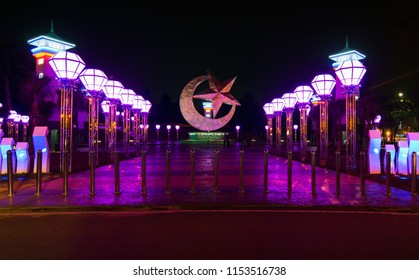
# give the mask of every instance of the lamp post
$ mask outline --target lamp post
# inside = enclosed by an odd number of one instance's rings
[[[60,95],[61,96],[60,101],[60,169],[62,173],[64,170],[64,159],[67,158],[68,171],[71,172],[72,168],[73,132],[73,121],[72,117],[73,109],[73,90],[75,87],[78,77],[85,67],[84,61],[75,53],[63,51],[59,51],[50,58],[48,62],[51,67],[54,71],[59,81]],[[65,156],[65,152],[68,152],[68,156]]]
[[[14,129],[14,119],[17,112],[13,110],[10,110],[7,119],[8,133],[8,137],[12,138],[14,137],[13,133]]]
[[[159,140],[159,133],[160,125],[158,124],[155,125],[156,131],[156,139]]]
[[[125,153],[128,154],[130,150],[130,119],[131,109],[133,105],[133,101],[136,95],[134,91],[131,89],[127,89],[123,88],[120,95],[120,100],[123,110],[123,142]]]
[[[319,147],[320,153],[320,165],[325,166],[327,162],[328,158],[328,104],[330,99],[331,93],[335,86],[336,82],[332,75],[326,74],[322,74],[314,77],[311,84],[320,99],[319,103],[320,107],[320,143]]]
[[[346,104],[346,164],[347,172],[354,171],[356,167],[356,119],[356,99],[359,94],[360,83],[366,71],[365,66],[358,60],[349,60],[341,63],[335,70],[336,75],[342,84],[345,92]]]
[[[132,110],[133,114],[133,123],[134,143],[134,149],[136,154],[138,154],[141,141],[141,127],[140,129],[141,121],[141,116],[140,114],[142,106],[144,102],[145,101],[143,97],[139,95],[136,95],[133,100]]]
[[[272,120],[274,116],[274,107],[272,103],[265,103],[263,106],[267,120],[268,132],[268,140],[267,142],[270,147],[272,144]]]
[[[269,126],[267,125],[265,126],[266,134],[266,141],[268,144],[269,140]]]
[[[22,123],[23,127],[23,134],[22,141],[25,142],[26,142],[27,138],[27,129],[30,118],[29,116],[25,115],[24,114],[21,118]]]
[[[124,88],[122,84],[118,81],[108,80],[103,87],[103,91],[105,94],[109,102],[109,126],[106,128],[109,136],[108,149],[107,149],[110,154],[110,159],[113,160],[114,156],[117,146],[117,130],[116,132],[117,126],[117,105],[119,101],[120,94],[123,88]]]
[[[170,139],[170,133],[171,125],[167,125],[166,128],[167,128],[168,142]]]
[[[238,125],[236,126],[237,140],[239,140],[239,134],[240,126]]]
[[[179,139],[179,132],[180,126],[178,125],[175,126],[176,132],[176,138],[178,142]]]
[[[286,130],[287,144],[287,148],[288,150],[292,150],[292,146],[293,138],[292,136],[293,132],[293,123],[292,116],[295,108],[293,107],[296,105],[297,99],[295,93],[287,93],[283,94],[282,98],[284,102],[284,110],[286,114]]]
[[[88,120],[88,125],[89,133],[88,137],[89,141],[89,152],[94,152],[95,158],[95,165],[99,164],[98,163],[98,154],[99,132],[98,130],[99,126],[99,101],[103,93],[102,89],[108,80],[108,79],[104,72],[100,70],[94,69],[86,69],[80,74],[79,78],[89,94],[86,95],[89,101]]]
[[[300,157],[302,161],[304,161],[306,156],[307,150],[307,110],[306,105],[309,105],[313,92],[312,88],[309,86],[304,85],[302,86],[298,86],[294,91],[295,94],[297,98],[298,107],[300,112]]]
[[[104,143],[105,152],[109,152],[109,115],[110,101],[108,100],[103,100],[101,104],[101,107],[105,117],[105,139],[105,145]]]
[[[152,106],[151,102],[147,100],[145,100],[142,105],[141,109],[141,113],[144,127],[143,135],[144,145],[145,145],[148,139],[148,117],[150,110]]]
[[[277,147],[279,147],[281,142],[282,131],[281,127],[282,125],[281,123],[282,111],[284,107],[284,102],[282,98],[276,98],[272,100],[271,104],[273,105],[273,109],[275,118],[276,134],[276,140],[275,142]]]
[[[297,142],[297,134],[298,126],[296,123],[294,126],[293,124],[294,132],[294,142]],[[301,138],[301,135],[300,136]]]
[[[13,119],[14,125],[14,129],[15,137],[14,135],[15,142],[18,142],[19,140],[19,126],[21,121],[21,117],[23,117],[19,114],[15,114],[14,117],[14,121]]]

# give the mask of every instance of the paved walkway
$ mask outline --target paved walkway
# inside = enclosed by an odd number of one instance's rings
[[[419,207],[418,197],[407,191],[391,187],[388,196],[385,185],[366,180],[365,184],[366,194],[361,195],[361,178],[340,173],[340,195],[337,194],[336,172],[319,167],[315,167],[315,194],[313,194],[312,173],[312,166],[295,161],[292,162],[292,191],[288,193],[288,159],[265,153],[263,145],[244,146],[234,143],[228,147],[224,147],[219,143],[172,142],[166,143],[150,143],[145,149],[145,155],[119,162],[120,195],[115,194],[115,169],[113,164],[96,168],[95,173],[94,195],[91,195],[91,184],[90,171],[70,174],[68,184],[68,195],[63,195],[63,178],[59,177],[42,183],[40,195],[35,195],[36,188],[35,184],[24,184],[20,187],[14,184],[13,196],[8,196],[8,184],[4,180],[0,186],[0,210],[29,209],[47,210],[62,209],[117,209],[121,208],[140,209],[267,209],[299,208],[341,210],[418,211]],[[167,177],[167,150],[170,150],[170,171]],[[194,171],[192,177],[191,164],[191,150],[194,150]],[[240,151],[243,151],[242,177],[240,173]],[[215,172],[217,154],[219,167],[217,177]],[[143,171],[142,163],[145,158],[145,179],[142,175]],[[267,173],[265,178],[265,161],[267,165]]]

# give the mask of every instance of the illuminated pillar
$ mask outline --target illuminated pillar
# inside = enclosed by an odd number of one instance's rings
[[[310,101],[313,94],[313,91],[310,86],[298,86],[295,90],[294,92],[297,98],[298,106],[300,113],[300,157],[302,161],[304,161],[307,153],[307,108],[306,106],[310,104]]]
[[[129,153],[130,149],[130,126],[131,118],[130,120],[131,109],[133,105],[133,101],[136,95],[134,91],[130,89],[124,89],[121,91],[120,98],[121,103],[123,110],[123,144],[125,152],[125,153]]]
[[[150,110],[152,106],[151,102],[147,100],[145,100],[142,105],[141,109],[141,113],[143,121],[144,131],[143,140],[144,138],[144,145],[145,145],[148,139],[148,127],[149,129],[148,121],[148,117]]]
[[[268,145],[271,146],[272,146],[272,122],[274,115],[274,107],[272,103],[265,103],[263,107],[267,119],[268,133],[269,137],[268,138]]]
[[[16,114],[14,117],[14,135],[15,133],[14,138],[15,142],[19,142],[20,138],[19,140],[19,127],[21,120],[21,116],[20,114]]]
[[[296,94],[294,93],[287,93],[283,94],[282,98],[284,102],[284,110],[286,114],[286,130],[287,144],[287,148],[288,150],[292,150],[293,140],[293,114],[297,100]]]
[[[141,109],[144,102],[144,98],[140,95],[136,95],[133,100],[132,113],[133,111],[133,126],[134,146],[134,150],[137,155],[140,151],[141,137],[141,126],[140,128],[141,122]]]
[[[284,107],[284,101],[281,99],[283,98],[274,98],[271,103],[273,106],[274,115],[275,117],[276,139],[275,144],[276,142],[276,147],[279,147],[281,142],[282,131],[281,127],[282,125],[281,123],[282,111]]]
[[[101,102],[101,107],[105,117],[105,122],[104,129],[105,139],[104,144],[105,152],[109,152],[109,138],[110,138],[109,134],[110,130],[109,117],[109,112],[110,102],[109,100],[105,100]]]
[[[25,115],[21,117],[21,119],[23,127],[23,134],[22,141],[25,142],[27,141],[27,129],[29,122],[29,118],[30,120],[29,116]]]

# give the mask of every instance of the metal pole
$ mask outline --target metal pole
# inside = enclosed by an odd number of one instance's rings
[[[68,150],[64,150],[63,155],[63,170],[64,174],[63,181],[63,195],[68,195]]]
[[[42,152],[43,151],[39,150],[37,152],[37,163],[36,163],[37,168],[36,183],[36,195],[40,195],[41,193],[41,185],[42,167]]]
[[[264,152],[264,192],[265,194],[268,193],[268,152],[266,149]]]
[[[169,194],[170,192],[170,150],[167,150],[166,153],[166,192],[164,193]]]
[[[13,151],[9,150],[7,152],[7,164],[8,182],[8,196],[13,196],[13,167],[12,156],[12,152]]]
[[[416,179],[417,173],[417,154],[418,153],[414,152],[412,154],[412,195],[415,196],[416,196],[417,192],[417,183]]]
[[[341,161],[340,152],[338,151],[335,152],[336,156],[336,187],[336,191],[337,195],[340,195],[341,192],[340,187],[340,165]]]
[[[385,157],[386,155],[386,194],[387,196],[391,196],[391,192],[390,183],[391,180],[390,175],[391,159],[391,155],[389,151],[387,151]]]
[[[311,154],[311,167],[312,173],[311,171],[312,191],[312,195],[315,195],[316,193],[316,162],[315,151],[312,151]]]
[[[243,189],[243,165],[244,155],[244,151],[242,150],[240,150],[240,164],[239,181],[239,193],[243,193],[244,192]]]
[[[93,196],[95,195],[95,151],[93,150],[91,150],[89,155],[90,173],[90,195]]]
[[[146,195],[146,155],[146,150],[142,150],[142,194],[145,195]]]
[[[119,162],[119,150],[115,150],[114,153],[114,163],[115,187],[115,194],[118,195],[120,194],[120,179]],[[110,152],[113,153],[113,151]]]
[[[292,192],[292,150],[288,150],[288,194],[291,194]]]
[[[190,153],[191,163],[191,193],[195,193],[195,151],[193,150],[192,149]]]
[[[215,164],[214,168],[215,172],[215,184],[214,191],[215,193],[219,193],[218,184],[219,186],[219,151],[217,148],[215,151]]]
[[[360,164],[361,182],[361,193],[362,195],[366,195],[365,177],[365,171],[366,173],[365,166],[365,153],[366,152],[362,151],[360,153]]]

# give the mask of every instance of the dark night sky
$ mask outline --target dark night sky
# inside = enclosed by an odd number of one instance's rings
[[[289,7],[281,7],[281,2],[267,4],[251,1],[252,5],[241,3],[236,6],[207,1],[188,7],[162,4],[148,7],[136,1],[119,1],[94,9],[92,2],[79,4],[72,2],[61,4],[35,4],[31,7],[17,1],[6,8],[2,8],[1,29],[24,43],[29,39],[49,32],[51,19],[54,19],[54,32],[63,39],[76,44],[76,48],[69,50],[78,54],[86,62],[86,67],[100,69],[124,85],[154,102],[160,102],[161,94],[169,94],[175,102],[187,82],[209,70],[221,81],[238,76],[231,92],[238,100],[246,94],[252,95],[262,104],[270,101],[286,92],[292,92],[297,86],[310,83],[315,75],[323,73],[333,74],[332,63],[328,56],[342,50],[345,46],[345,37],[349,37],[349,47],[367,55],[363,62],[368,69],[362,84],[361,94],[376,94],[386,96],[402,91],[408,94],[418,93],[419,87],[413,83],[419,78],[419,31],[418,18],[413,8],[399,1],[388,4],[373,4],[352,2],[345,7],[319,4],[306,7],[299,1]],[[147,91],[151,93],[149,97],[143,94]]]

